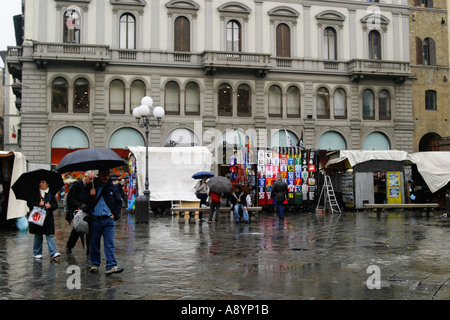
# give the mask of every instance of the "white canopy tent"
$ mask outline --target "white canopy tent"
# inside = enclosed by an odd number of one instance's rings
[[[347,159],[352,167],[360,163],[373,160],[378,160],[401,161],[408,160],[408,153],[404,151],[390,150],[340,150],[338,158],[328,161],[327,166],[343,161]]]
[[[450,152],[438,152],[420,152],[409,154],[409,160],[417,165],[417,169],[422,176],[429,188],[432,193],[436,192],[450,182]]]
[[[417,165],[417,169],[425,181],[431,192],[436,192],[450,182],[450,152],[439,151],[427,152],[408,153],[404,151],[390,150],[340,150],[338,158],[332,159],[327,163],[327,167],[345,160],[348,160],[352,167],[360,163],[372,160],[380,160],[403,161],[408,160]]]
[[[28,211],[28,209],[26,201],[16,199],[14,192],[11,189],[9,193],[7,212],[6,218],[7,220],[21,217],[25,216]],[[14,156],[14,158],[11,176],[11,187],[16,180],[20,177],[22,173],[26,172],[26,157],[20,152],[12,152],[0,151],[0,157],[7,157]]]
[[[207,147],[149,147],[149,157],[148,161],[149,173],[149,188],[151,201],[170,201],[174,200],[187,201],[200,201],[195,195],[195,185],[198,181],[193,179],[192,175],[200,171],[210,171],[212,162],[212,155]],[[138,177],[139,193],[141,196],[145,188],[145,147],[133,147],[129,147],[136,159]]]

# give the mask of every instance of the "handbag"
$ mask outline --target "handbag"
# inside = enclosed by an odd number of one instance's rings
[[[28,218],[28,222],[39,226],[43,226],[46,215],[46,211],[44,208],[35,206],[32,210]]]

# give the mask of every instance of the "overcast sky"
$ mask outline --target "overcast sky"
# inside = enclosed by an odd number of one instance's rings
[[[16,46],[13,20],[13,16],[16,15],[21,14],[21,0],[0,0],[0,51],[3,51],[7,49],[7,46]],[[0,67],[3,68],[3,62],[0,57]]]

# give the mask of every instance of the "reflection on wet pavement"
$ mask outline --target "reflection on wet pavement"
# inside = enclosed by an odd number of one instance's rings
[[[317,215],[313,213],[292,213],[280,221],[272,214],[262,213],[256,221],[249,224],[237,224],[227,215],[221,216],[221,223],[217,225],[186,221],[167,215],[151,218],[149,225],[135,224],[133,215],[124,214],[116,229],[116,260],[125,269],[124,273],[107,276],[104,272],[104,259],[99,273],[91,275],[85,251],[79,242],[71,254],[65,254],[65,247],[70,231],[61,211],[57,211],[55,218],[57,246],[62,255],[59,263],[51,262],[45,245],[42,262],[34,260],[32,253],[33,236],[25,232],[0,230],[0,299],[79,299],[83,300],[104,299],[196,299],[271,300],[318,299],[450,299],[450,278],[448,241],[450,222],[437,213],[429,218],[412,212],[389,213],[379,216],[353,212],[340,215]],[[74,288],[75,280],[79,280],[80,289]]]

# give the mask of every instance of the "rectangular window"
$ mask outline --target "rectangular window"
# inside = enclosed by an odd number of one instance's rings
[[[436,101],[437,103],[436,91],[432,90],[427,90],[425,93],[425,109],[428,110],[437,110]]]

